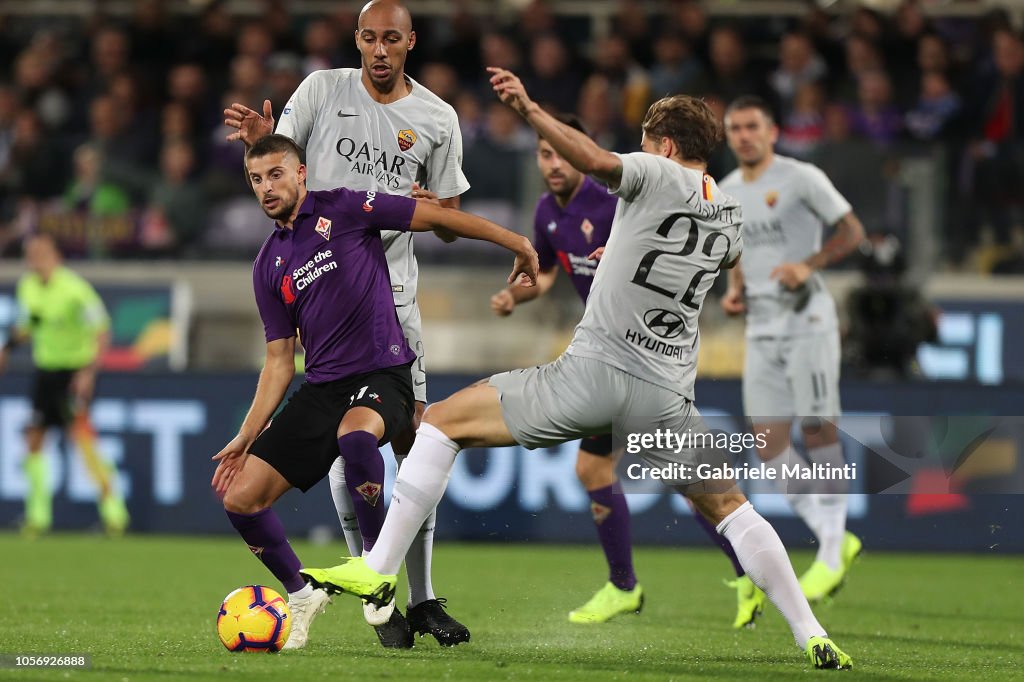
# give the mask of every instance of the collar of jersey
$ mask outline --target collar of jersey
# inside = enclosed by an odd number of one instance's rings
[[[312,215],[315,211],[315,198],[312,191],[307,191],[307,195],[301,205],[294,221],[292,229],[285,228],[275,220],[275,232],[279,238],[283,238],[288,235],[294,233],[297,224],[300,217]]]

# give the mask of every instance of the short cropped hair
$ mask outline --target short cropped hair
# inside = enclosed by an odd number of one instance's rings
[[[773,110],[767,101],[760,97],[755,95],[743,95],[732,101],[727,107],[725,113],[725,117],[735,111],[754,109],[761,111],[770,123],[774,123],[775,117]]]
[[[294,154],[301,163],[302,159],[302,150],[293,140],[283,135],[277,134],[270,134],[260,139],[246,151],[245,156],[246,165],[248,165],[248,160],[282,152]]]
[[[641,127],[648,137],[662,138],[666,137],[672,140],[682,158],[706,163],[714,152],[723,138],[723,127],[713,112],[702,99],[686,95],[675,95],[660,99],[649,107]]]

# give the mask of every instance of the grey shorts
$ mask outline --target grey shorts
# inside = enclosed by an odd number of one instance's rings
[[[413,363],[411,367],[414,397],[416,401],[426,403],[427,399],[426,378],[424,355],[424,347],[422,339],[422,323],[417,301],[414,300],[408,304],[396,306],[398,317],[409,346],[416,353],[417,359]]]
[[[840,344],[838,331],[789,337],[747,339],[743,383],[744,412],[754,422],[776,421],[780,418],[807,417],[838,417],[841,413],[839,390],[840,364]]]
[[[529,449],[551,446],[581,437],[612,433],[617,446],[625,446],[630,433],[645,433],[660,429],[679,434],[707,432],[707,428],[692,401],[674,392],[633,376],[615,367],[594,359],[563,354],[556,361],[545,365],[496,374],[489,378],[489,384],[498,390],[505,424],[517,442]],[[661,468],[674,464],[695,468],[698,463],[706,463],[719,456],[689,448],[653,446],[630,452],[642,458],[649,466]]]

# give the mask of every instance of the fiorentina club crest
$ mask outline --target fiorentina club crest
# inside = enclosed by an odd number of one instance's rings
[[[382,488],[382,484],[366,481],[355,489],[363,498],[370,507],[375,507],[380,495]]]
[[[404,129],[397,132],[397,139],[399,147],[402,152],[408,151],[416,142],[418,138],[414,131],[410,129]]]
[[[599,525],[603,523],[611,513],[611,508],[600,504],[596,502],[591,502],[591,511],[595,523]]]
[[[584,219],[581,224],[580,228],[588,244],[592,242],[594,227],[592,223],[588,219]]]
[[[769,191],[765,196],[765,201],[769,208],[774,208],[778,200],[778,192],[774,191]]]
[[[265,547],[255,546],[249,545],[248,547],[255,557],[260,558],[264,551]]]
[[[322,217],[318,217],[318,218],[315,230],[320,235],[326,240],[330,240],[332,220]]]

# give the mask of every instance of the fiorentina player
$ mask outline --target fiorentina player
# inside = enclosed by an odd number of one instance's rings
[[[442,207],[459,208],[459,196],[470,187],[461,169],[462,141],[455,109],[404,73],[407,56],[417,43],[410,13],[401,3],[390,0],[370,0],[360,11],[354,40],[363,60],[360,69],[344,68],[315,71],[301,83],[284,108],[276,132],[294,140],[306,153],[309,189],[317,190],[343,187],[424,198],[437,198]],[[364,605],[383,646],[399,648],[412,647],[412,632],[433,635],[441,645],[449,646],[470,640],[470,631],[445,611],[446,600],[435,596],[430,576],[436,511],[427,517],[405,561],[409,585],[408,622],[399,610],[388,607],[384,614],[371,614],[373,605]],[[414,413],[406,427],[396,432],[392,445],[399,467],[409,451],[427,399],[421,316],[416,298],[418,271],[411,234],[400,230],[382,231],[395,306],[406,338],[417,359],[413,366]],[[355,459],[355,453],[334,463],[329,476],[331,492],[350,552],[355,556],[372,548],[386,513],[379,492],[383,487],[384,463],[379,455],[367,454],[368,459]],[[241,139],[248,147],[275,129],[269,99],[260,114],[237,102],[225,111],[226,124],[239,130],[227,139]]]
[[[307,642],[310,622],[329,600],[324,590],[313,589],[299,574],[300,563],[287,541],[282,524],[270,506],[293,486],[305,492],[325,476],[338,456],[368,458],[409,422],[414,403],[411,370],[415,357],[404,336],[395,309],[380,230],[391,229],[418,231],[447,228],[456,235],[495,242],[517,254],[511,282],[524,273],[528,282],[536,282],[536,254],[528,239],[475,216],[406,197],[345,189],[307,191],[299,146],[285,136],[269,135],[246,152],[246,173],[263,210],[276,223],[254,263],[253,286],[267,341],[266,360],[250,410],[237,435],[213,459],[219,462],[212,481],[230,520],[252,551],[287,589],[293,622],[286,649],[302,648]],[[306,381],[291,395],[280,414],[270,421],[294,375],[294,347],[299,335],[306,350]]]
[[[707,432],[692,401],[698,342],[697,321],[704,298],[721,269],[735,266],[742,250],[740,205],[719,189],[706,170],[707,161],[722,137],[721,125],[704,102],[681,94],[652,103],[643,122],[642,152],[622,155],[606,152],[583,134],[558,121],[529,99],[518,77],[502,68],[490,68],[492,85],[502,100],[513,108],[573,167],[596,178],[620,197],[610,237],[572,344],[557,360],[546,365],[497,374],[432,405],[424,417],[411,452],[396,481],[393,498],[379,540],[365,557],[352,557],[335,568],[302,570],[315,584],[384,604],[393,598],[398,567],[420,524],[443,494],[458,451],[468,447],[498,447],[518,443],[534,449],[611,431],[614,423],[684,433]],[[752,581],[765,592],[787,621],[797,642],[815,668],[849,668],[853,661],[828,638],[802,593],[784,547],[774,529],[753,509],[733,482],[679,478],[668,482],[686,496],[729,540]],[[719,469],[728,462],[726,452],[651,448],[640,454],[652,467],[709,464]]]

